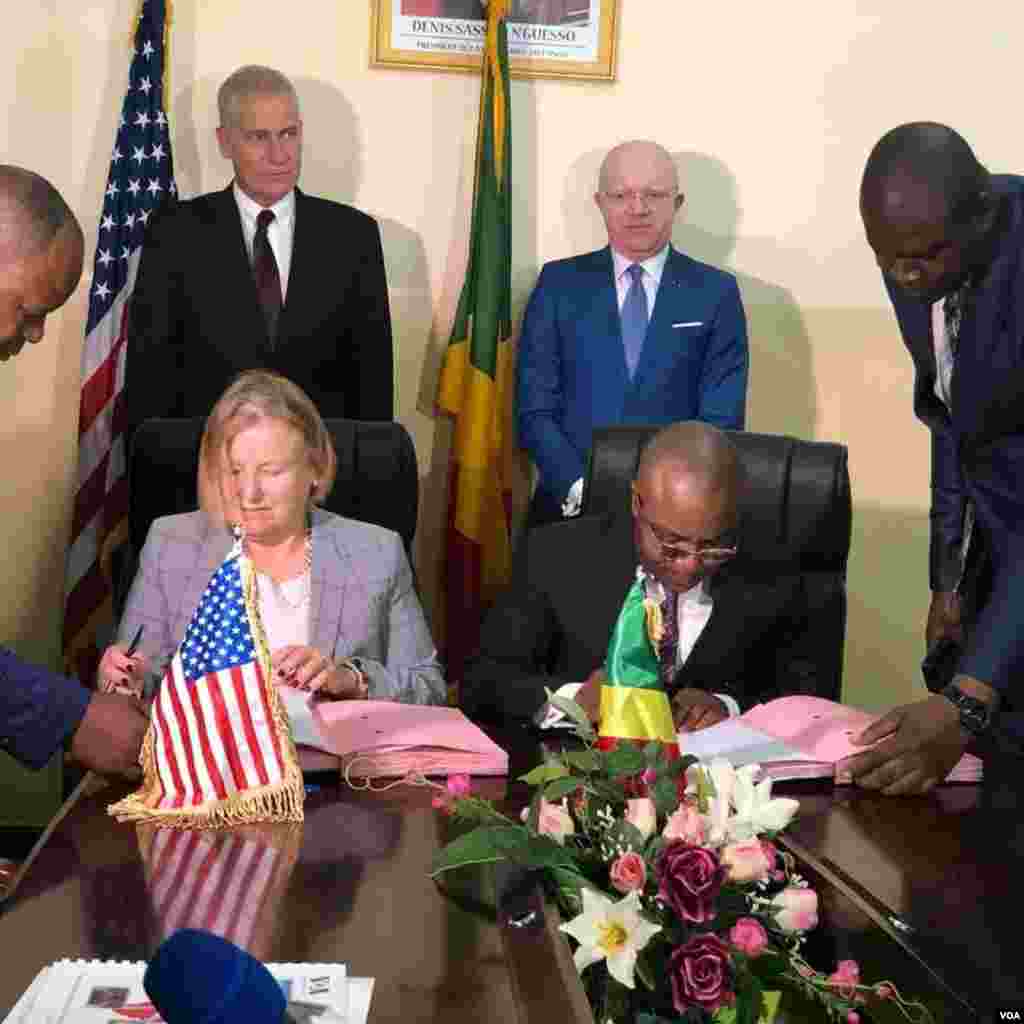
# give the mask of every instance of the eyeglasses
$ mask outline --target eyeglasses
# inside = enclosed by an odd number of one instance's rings
[[[732,537],[726,534],[707,542],[702,542],[695,545],[667,539],[663,531],[648,520],[640,510],[642,503],[638,495],[634,495],[635,500],[634,515],[659,546],[661,558],[667,562],[689,559],[697,559],[703,564],[709,566],[718,566],[735,557],[738,552],[738,543],[729,543]]]
[[[636,202],[642,202],[644,206],[653,207],[659,206],[674,200],[678,194],[676,191],[651,190],[629,191],[619,190],[621,191],[605,191],[601,193],[613,206],[624,206]]]

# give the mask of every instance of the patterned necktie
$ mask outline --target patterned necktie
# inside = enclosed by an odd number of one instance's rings
[[[277,326],[282,304],[280,278],[276,260],[267,235],[268,227],[275,219],[274,212],[265,209],[260,211],[257,220],[257,228],[253,243],[253,271],[259,300],[265,317],[269,342],[273,347],[277,337]]]
[[[648,306],[646,293],[643,284],[643,268],[638,264],[633,264],[626,269],[632,279],[621,310],[621,325],[627,369],[631,380],[636,370],[648,327]]]
[[[667,591],[661,605],[663,632],[659,649],[659,673],[663,687],[671,695],[677,667],[678,637],[678,594],[674,591]]]

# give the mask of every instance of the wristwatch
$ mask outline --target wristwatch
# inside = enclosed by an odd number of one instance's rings
[[[992,711],[987,703],[964,693],[955,683],[950,683],[940,691],[942,696],[951,702],[958,710],[960,725],[974,737],[977,738],[985,734],[992,722]]]

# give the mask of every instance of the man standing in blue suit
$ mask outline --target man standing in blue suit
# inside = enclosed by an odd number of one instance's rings
[[[998,712],[1002,736],[1019,732],[1024,666],[1024,177],[989,174],[960,135],[942,124],[919,122],[899,126],[882,137],[869,156],[862,181],[860,205],[868,241],[883,272],[904,341],[915,365],[914,410],[932,433],[932,482],[930,579],[932,598],[925,637],[934,662],[947,666],[929,681],[936,694],[891,711],[862,734],[860,742],[877,746],[848,760],[844,766],[859,784],[893,794],[924,791],[943,779],[972,740],[986,737]]]
[[[516,415],[519,440],[538,468],[539,478],[527,525],[552,521],[579,511],[584,473],[595,427],[629,422],[660,423],[698,419],[722,428],[743,428],[749,359],[745,317],[735,277],[673,250],[670,241],[673,221],[684,200],[674,163],[664,147],[649,141],[630,141],[611,149],[602,164],[595,200],[606,223],[609,245],[598,251],[545,264],[525,312],[516,371]]]

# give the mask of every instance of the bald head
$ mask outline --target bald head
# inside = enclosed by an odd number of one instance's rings
[[[10,165],[0,165],[0,362],[18,353],[26,342],[36,342],[42,339],[46,316],[65,302],[75,288],[81,275],[83,254],[83,236],[77,220],[57,190],[45,179],[31,171]]]
[[[642,565],[666,586],[677,591],[687,590],[715,568],[711,561],[693,558],[667,558],[665,550],[682,549],[704,550],[732,545],[737,524],[737,501],[740,482],[740,468],[736,450],[723,431],[704,423],[693,421],[673,424],[659,431],[642,450],[633,487],[633,512],[636,525],[636,542]]]
[[[963,223],[976,216],[989,189],[989,174],[978,161],[967,142],[950,127],[932,122],[914,122],[899,126],[886,133],[871,151],[864,170],[861,189],[861,208],[891,219],[949,220],[955,223]]]
[[[869,155],[861,183],[860,207],[867,238],[887,279],[909,297],[928,304],[956,291],[973,276],[978,276],[990,259],[998,229],[1000,203],[987,171],[977,160],[966,141],[949,127],[930,122],[915,122],[896,127],[881,138]]]
[[[669,242],[675,215],[683,203],[675,164],[670,155],[663,147],[652,141],[636,140],[622,143],[608,153],[601,166],[595,200],[604,218],[611,247],[631,262],[640,262],[660,252]]]

